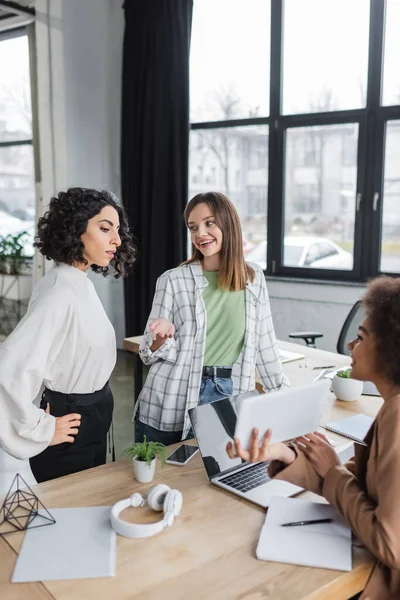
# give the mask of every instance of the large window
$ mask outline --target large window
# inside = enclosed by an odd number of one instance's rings
[[[232,127],[191,130],[190,143],[189,198],[206,190],[215,190],[223,192],[234,202],[242,222],[244,251],[249,252],[255,245],[266,241],[267,210],[268,167],[268,126]]]
[[[354,124],[341,124],[291,128],[287,129],[285,137],[284,194],[284,265],[352,270],[353,258],[357,173],[357,152],[358,126]],[[299,252],[298,262],[292,259],[293,247]]]
[[[381,273],[400,273],[400,78],[398,64],[400,49],[400,1],[392,0],[222,0],[195,0],[191,44],[191,104],[190,195],[211,189],[225,192],[237,206],[243,225],[245,249],[248,259],[258,262],[269,274],[361,281]]]
[[[400,120],[387,121],[385,135],[383,197],[382,226],[381,255],[380,264],[381,270],[385,272],[393,272],[400,273]],[[378,204],[379,197],[375,195],[375,204]]]
[[[30,83],[29,52],[27,35],[21,32],[11,34],[7,37],[0,37],[0,236],[4,237],[10,234],[15,236],[23,232],[28,232],[21,240],[24,244],[26,254],[31,256],[33,252],[33,243],[35,212],[35,191],[32,137],[32,116]]]
[[[399,35],[400,27],[400,4],[399,0],[387,0],[386,7],[386,26],[384,46],[383,90],[383,105],[400,105],[400,72],[399,67],[400,45],[400,39]]]
[[[194,5],[191,44],[191,71],[190,75],[191,117],[192,122],[225,120],[269,115],[269,64],[270,0],[195,0]],[[258,78],[257,73],[263,73],[262,77]]]
[[[368,52],[369,10],[369,0],[286,0],[284,4],[282,33],[283,32],[283,114],[321,112],[365,107],[366,102]]]

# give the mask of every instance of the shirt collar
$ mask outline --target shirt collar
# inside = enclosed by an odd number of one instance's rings
[[[196,288],[202,289],[208,286],[208,282],[203,273],[203,270],[201,266],[200,261],[195,261],[191,263],[188,263],[195,281],[195,284]]]
[[[61,271],[66,273],[67,275],[76,280],[85,280],[87,277],[87,271],[83,271],[77,268],[72,266],[65,263],[56,263],[53,268],[54,268]]]
[[[195,280],[195,284],[196,288],[202,289],[208,286],[208,282],[203,273],[202,267],[201,266],[200,261],[195,261],[188,264],[191,269],[192,273]],[[257,295],[253,282],[248,281],[246,285],[246,289],[248,289],[250,293],[257,297]]]

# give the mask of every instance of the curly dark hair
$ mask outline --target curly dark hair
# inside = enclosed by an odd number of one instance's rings
[[[381,276],[369,282],[367,291],[363,298],[363,304],[366,310],[376,342],[377,357],[379,362],[378,366],[394,384],[400,385],[400,279],[387,276]]]
[[[91,189],[79,188],[71,188],[66,191],[59,192],[49,203],[49,210],[38,221],[38,231],[34,244],[47,259],[66,264],[80,263],[88,264],[83,255],[84,245],[80,238],[85,231],[89,220],[101,212],[105,206],[110,205],[118,212],[120,223],[119,235],[121,240],[121,245],[117,248],[114,258],[107,267],[91,265],[92,270],[107,276],[110,272],[110,265],[114,271],[115,278],[127,276],[133,267],[137,252],[133,237],[130,232],[126,215],[124,210],[113,193]]]

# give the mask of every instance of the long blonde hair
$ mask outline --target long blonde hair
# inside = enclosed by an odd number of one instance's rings
[[[235,291],[244,290],[249,279],[253,283],[255,276],[255,271],[245,262],[243,250],[243,243],[241,226],[239,216],[232,202],[223,194],[219,192],[208,192],[194,196],[187,205],[184,212],[184,219],[187,226],[189,218],[192,211],[198,204],[205,203],[208,205],[216,221],[217,225],[223,234],[219,274],[218,279],[218,287],[223,290]],[[201,252],[192,244],[192,256],[182,264],[188,264],[198,261],[202,262],[204,258]]]

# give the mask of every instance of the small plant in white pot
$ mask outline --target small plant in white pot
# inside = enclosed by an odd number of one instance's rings
[[[332,391],[339,400],[346,401],[353,401],[358,400],[362,393],[363,389],[363,382],[355,379],[351,378],[351,367],[338,371],[335,375],[332,381]]]
[[[133,459],[133,466],[136,480],[143,483],[147,483],[153,480],[157,456],[159,457],[162,465],[165,464],[167,456],[167,449],[164,444],[156,442],[148,442],[145,435],[143,442],[133,443],[124,450],[125,454]]]

